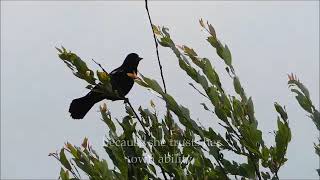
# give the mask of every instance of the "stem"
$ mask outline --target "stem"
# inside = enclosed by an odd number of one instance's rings
[[[278,173],[278,169],[275,173],[275,177],[279,180]]]
[[[165,174],[165,173],[164,169],[161,164],[159,164],[159,166],[163,175],[165,180],[168,180]]]
[[[167,93],[166,85],[165,83],[162,67],[159,55],[158,45],[159,46],[157,41],[156,38],[153,28],[153,24],[151,18],[148,7],[148,2],[149,1],[145,0],[145,8],[147,12],[148,17],[151,28],[152,29],[153,37],[155,45],[157,58],[160,71],[160,73],[164,89],[164,92]],[[160,165],[159,164],[162,173],[165,179],[166,180],[167,180],[167,178],[164,171],[163,167]]]
[[[103,68],[101,64],[97,62],[93,59],[91,60],[98,65],[106,74],[108,74],[106,70]]]
[[[71,160],[70,163],[74,168],[78,174],[78,177],[75,176],[75,178],[81,179],[81,176],[78,170],[74,164],[73,164]]]
[[[191,83],[189,83],[190,86],[194,88],[197,92],[206,98],[210,100],[210,98],[206,95],[203,93],[198,89]]]
[[[164,79],[162,67],[159,55],[158,46],[159,46],[157,41],[156,38],[153,28],[153,26],[151,18],[148,7],[148,3],[147,0],[145,0],[145,8],[147,12],[149,20],[153,35],[154,41],[155,44],[157,57],[160,71],[161,76],[164,89],[164,92],[167,93],[165,81]]]
[[[70,171],[73,175],[75,178],[80,179],[81,179],[80,173],[79,176],[79,178],[76,173],[71,169]],[[52,156],[58,161],[62,164],[59,157],[55,154],[52,154],[54,155],[50,155]],[[70,161],[73,166],[75,165]],[[77,171],[79,174],[78,170],[74,167]]]
[[[254,158],[251,152],[249,152],[250,157],[249,155],[249,157],[253,164],[257,175],[259,180],[262,180],[259,169],[256,165],[256,161],[255,163]]]
[[[143,123],[134,109],[130,102],[128,98],[127,98],[124,100],[126,104],[127,102],[128,104],[134,113],[139,122],[143,128],[145,132],[145,134],[146,132],[149,137],[149,135],[147,130],[144,126]]]

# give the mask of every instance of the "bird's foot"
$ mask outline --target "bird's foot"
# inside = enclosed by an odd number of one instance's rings
[[[129,103],[129,99],[125,97],[123,97],[124,103]]]

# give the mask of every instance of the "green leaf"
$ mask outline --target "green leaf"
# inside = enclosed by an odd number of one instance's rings
[[[158,28],[158,27],[153,24],[152,23],[152,28],[153,32],[157,35],[161,35],[161,32]]]
[[[204,58],[202,59],[203,67],[203,72],[211,83],[212,84],[221,89],[222,88],[221,86],[221,82],[220,82],[218,74],[216,72],[212,66],[210,61],[208,60],[210,59]]]
[[[109,75],[107,73],[103,72],[96,71],[98,72],[96,72],[98,77],[98,80],[99,78],[100,82],[105,83],[107,83],[110,79]]]
[[[255,120],[254,113],[254,107],[253,102],[251,97],[249,97],[248,101],[246,103],[246,109],[251,123],[255,124],[256,125],[257,125],[257,121]]]
[[[55,46],[56,50],[60,53],[62,53],[64,52],[60,49],[56,47]]]
[[[300,82],[298,81],[300,80],[293,79],[288,81],[289,86],[292,86],[296,85],[308,99],[310,99],[310,95],[308,89]]]
[[[109,169],[108,166],[107,161],[103,159],[103,160],[99,162],[99,169],[101,173],[102,177],[102,178],[108,180],[108,179],[112,179],[111,177],[112,175],[110,174],[112,174]]]
[[[183,61],[184,60],[179,59],[179,64],[182,69],[194,80],[201,85],[202,85],[202,87],[206,90],[208,87],[208,83],[205,77],[197,72],[197,70],[192,67]]]
[[[161,41],[158,41],[161,46],[166,47],[170,47],[174,45],[171,39],[169,39],[171,38],[166,36],[164,37],[163,37],[159,40]]]
[[[206,78],[202,75],[197,72],[197,82],[202,85],[202,86],[205,90],[208,89],[208,83]]]
[[[148,167],[154,174],[156,174],[156,170],[154,166],[151,164],[149,164]]]
[[[306,96],[301,95],[303,94],[298,94],[296,97],[297,100],[301,107],[305,110],[310,113],[312,113],[312,105],[308,99],[307,100]]]
[[[311,120],[312,119],[316,126],[319,131],[320,131],[320,114],[318,110],[315,110],[313,114],[310,115]]]
[[[109,156],[112,160],[115,166],[118,167],[121,172],[122,176],[126,179],[127,179],[128,171],[128,164],[126,160],[122,148],[118,146],[110,145],[111,146],[106,146],[104,147]]]
[[[217,159],[220,159],[220,149],[216,146],[208,146],[209,150],[209,153]]]
[[[145,81],[149,88],[150,88],[160,94],[163,94],[164,93],[161,87],[155,80],[147,78],[147,77],[142,76],[143,80]]]
[[[76,148],[71,144],[68,142],[66,143],[66,147],[75,158],[78,159],[79,157],[79,155]]]
[[[111,115],[109,111],[103,111],[101,108],[100,110],[102,117],[102,119],[107,125],[110,129],[111,131],[115,133],[116,132],[116,128],[111,118]]]
[[[150,116],[152,116],[151,112],[147,109],[143,109],[142,110],[141,105],[138,110],[139,110],[140,114],[144,121],[143,123],[145,124],[143,125],[147,127],[150,126],[150,122],[149,120]]]
[[[186,46],[183,46],[184,50],[188,55],[193,56],[198,56],[196,52],[194,51],[195,50]]]
[[[210,24],[208,24],[209,31],[211,35],[215,38],[216,37],[216,33],[212,25]]]
[[[284,157],[285,156],[288,144],[291,140],[291,133],[290,128],[289,128],[287,123],[285,124],[281,122],[279,118],[278,119],[277,123],[278,125],[278,130],[276,133],[275,142],[276,140],[276,160],[279,161],[280,164],[284,163],[281,161]]]
[[[233,175],[241,175],[239,170],[240,166],[239,164],[233,161],[232,163],[229,161],[225,159],[223,159],[222,162],[223,165],[227,172],[228,172]],[[244,173],[242,176],[245,175]]]
[[[72,170],[70,169],[72,169],[70,164],[66,157],[65,153],[64,152],[64,148],[62,148],[59,155],[61,164],[67,169],[70,171]]]
[[[207,38],[207,41],[215,48],[219,47],[220,45],[221,47],[221,44],[215,37],[211,36]]]
[[[226,65],[233,69],[232,64],[232,58],[231,53],[227,45],[223,46],[220,41],[216,38],[216,34],[212,26],[211,31],[209,25],[209,29],[212,36],[208,37],[207,40],[214,48],[216,48],[217,53],[224,61]]]
[[[251,123],[243,123],[240,127],[240,129],[239,130],[243,138],[244,139],[240,139],[247,149],[253,153],[260,155],[259,149],[259,145],[263,142],[262,137],[262,132],[256,128],[256,125]]]
[[[244,95],[244,91],[241,85],[238,77],[236,75],[233,79],[233,82],[234,88],[237,94],[238,94],[242,97]]]
[[[89,69],[84,61],[74,53],[73,54],[70,50],[69,52],[63,47],[62,46],[62,50],[57,48],[60,54],[58,54],[59,58],[72,70],[74,75],[81,79],[85,80],[86,81],[90,84],[95,85],[95,80],[93,71]]]
[[[178,116],[179,120],[183,125],[192,130],[196,133],[202,137],[203,137],[203,132],[202,132],[200,127],[197,125],[195,121],[190,118],[190,113],[188,109],[182,106],[179,106],[177,102],[175,101],[173,97],[168,94],[162,94],[162,96],[166,102],[167,103],[167,107],[172,111]]]
[[[262,159],[265,161],[267,161],[269,157],[270,152],[268,148],[265,146],[263,146],[261,151]]]
[[[280,115],[282,119],[286,121],[288,118],[286,111],[276,102],[274,104],[276,110]]]
[[[208,95],[210,99],[212,104],[216,107],[220,105],[220,101],[219,94],[217,88],[216,88],[212,86],[210,87],[209,87],[207,91],[207,95]]]
[[[223,109],[218,107],[215,108],[215,113],[219,119],[223,120],[221,121],[227,122],[228,121],[227,116]]]
[[[64,171],[64,170],[62,167],[60,171],[60,176],[61,180],[67,180],[71,179],[69,178],[69,174],[68,171]]]
[[[226,64],[230,67],[232,67],[232,58],[231,53],[227,45],[226,44],[223,50],[223,58]]]
[[[199,20],[200,25],[204,28],[205,28],[205,25],[202,18]]]
[[[245,163],[244,163],[242,164],[241,164],[239,169],[240,171],[240,173],[239,174],[249,178],[252,179],[256,178],[255,177],[255,170],[253,166]]]

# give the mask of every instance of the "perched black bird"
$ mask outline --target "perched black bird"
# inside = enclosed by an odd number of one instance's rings
[[[104,99],[114,100],[124,100],[126,96],[133,86],[134,82],[133,78],[128,76],[128,73],[135,74],[137,73],[137,67],[139,63],[142,58],[138,56],[138,55],[134,53],[130,53],[125,59],[122,65],[114,70],[109,74],[111,79],[111,84],[114,92],[116,90],[119,96],[115,96],[100,92],[94,91],[95,89],[99,89],[99,84],[90,91],[86,96],[73,100],[70,105],[69,111],[73,119],[82,119],[87,113],[94,105],[96,103]]]

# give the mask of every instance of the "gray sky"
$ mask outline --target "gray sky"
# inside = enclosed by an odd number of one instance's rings
[[[96,1],[92,2],[17,2],[1,1],[1,178],[27,178],[32,179],[57,178],[60,167],[54,159],[47,156],[51,152],[61,148],[66,141],[79,145],[84,137],[88,137],[96,150],[102,155],[103,136],[107,133],[106,126],[99,120],[98,105],[94,107],[82,121],[71,120],[67,111],[72,99],[82,96],[87,92],[84,82],[75,78],[62,62],[58,58],[54,47],[62,45],[87,60],[92,69],[98,68],[90,61],[91,57],[102,63],[108,71],[119,66],[128,52],[136,52],[144,58],[139,67],[140,72],[147,76],[160,80],[152,36],[145,11],[143,1],[121,2]],[[156,1],[149,4],[154,24],[167,26],[177,44],[186,44],[194,48],[200,56],[208,57],[217,68],[227,89],[231,89],[232,85],[223,68],[223,64],[214,51],[205,40],[206,34],[202,32],[198,22],[199,18],[204,18],[214,25],[220,39],[230,47],[234,65],[247,94],[253,97],[259,126],[268,144],[273,142],[272,132],[276,127],[276,114],[273,108],[273,102],[277,101],[286,106],[289,116],[293,136],[288,151],[288,161],[279,173],[280,178],[317,178],[318,159],[314,152],[313,144],[317,139],[318,133],[314,125],[299,106],[294,97],[287,87],[287,73],[294,72],[309,89],[315,104],[319,108],[319,1],[274,2],[233,2],[227,1],[211,2],[207,1],[203,2],[182,1],[178,2]],[[187,85],[191,81],[179,67],[173,53],[167,49],[159,48],[169,93],[175,96],[177,101],[191,109],[193,117],[203,124],[217,128],[216,119],[211,117],[198,103],[206,101]],[[144,89],[136,85],[128,95],[135,107],[142,104],[145,108],[152,98],[158,106],[162,105],[161,101]],[[124,113],[123,102],[106,102],[114,117],[121,117]]]

